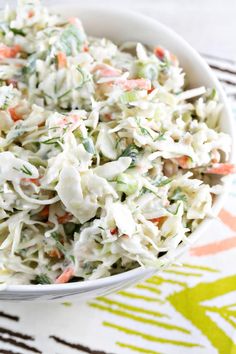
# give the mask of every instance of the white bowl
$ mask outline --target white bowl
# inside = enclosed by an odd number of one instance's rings
[[[220,84],[207,64],[195,50],[178,35],[170,29],[156,21],[148,17],[137,13],[111,8],[89,8],[81,7],[77,5],[65,6],[58,5],[57,7],[53,7],[52,10],[67,17],[78,16],[83,22],[86,32],[90,35],[109,38],[116,43],[121,43],[127,41],[139,41],[151,47],[158,45],[165,47],[178,56],[180,63],[187,75],[191,87],[197,87],[203,85],[211,88],[215,87],[219,93],[220,99],[224,106],[221,122],[221,127],[223,131],[229,134],[233,137],[233,122],[229,105]],[[97,280],[55,285],[15,285],[3,286],[0,292],[0,300],[15,301],[40,301],[51,300],[55,301],[76,300],[82,300],[107,294],[129,286],[152,275],[155,271],[152,269],[137,268],[128,272]],[[211,219],[205,219],[193,233],[189,237],[189,244],[193,244],[206,229],[209,225]],[[215,199],[213,207],[213,212],[216,216],[223,204],[225,193]],[[174,255],[170,260],[172,262],[188,249],[189,245],[181,245],[177,249]],[[231,162],[233,157],[231,153]]]

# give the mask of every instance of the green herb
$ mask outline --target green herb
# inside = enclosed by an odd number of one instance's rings
[[[160,133],[158,137],[154,140],[156,141],[159,141],[166,140],[165,136],[165,132],[161,132],[163,133]]]
[[[14,28],[10,28],[8,29],[16,35],[26,36],[24,32],[20,29]]]
[[[61,99],[66,96],[73,91],[71,90],[73,89],[69,89],[69,90],[65,92],[61,95],[57,97],[57,99]]]
[[[33,73],[35,70],[36,65],[37,55],[35,52],[34,54],[30,55],[27,60],[27,64],[26,66],[22,68],[22,74],[25,76],[33,74]]]
[[[56,246],[60,252],[64,254],[65,256],[67,252],[66,249],[62,243],[61,244],[60,238],[61,236],[56,232],[52,232],[51,235],[51,237],[55,240],[56,244]]]
[[[85,83],[88,81],[89,81],[89,79],[85,79],[85,77],[82,69],[78,66],[77,69],[81,74],[81,78],[82,77],[80,85],[78,85],[78,86],[74,88],[74,90],[79,90],[84,84]],[[64,93],[57,97],[58,100],[59,98],[59,100],[70,94],[73,90],[73,89],[70,89],[64,92]]]
[[[51,145],[55,144],[59,144],[59,141],[60,137],[58,136],[59,137],[54,137],[52,138],[41,142],[42,144]]]
[[[140,192],[140,196],[141,196],[146,193],[153,193],[157,198],[161,199],[161,197],[157,195],[154,191],[146,187],[142,187],[141,191]]]
[[[46,274],[39,274],[41,275],[37,275],[31,282],[33,284],[51,284],[51,280],[49,278]]]
[[[69,256],[69,257],[74,264],[75,262],[75,257],[72,255]]]
[[[130,167],[131,167],[135,166],[139,152],[139,151],[138,147],[134,144],[130,144],[122,153],[120,156],[126,156],[131,157],[132,161]]]
[[[157,187],[162,187],[170,183],[171,181],[172,183],[172,179],[170,178],[162,178],[160,179],[156,182],[153,184]]]
[[[178,205],[175,212],[174,211],[173,215],[177,215],[180,207],[181,203],[178,203]]]
[[[142,135],[149,135],[152,139],[152,136],[149,131],[145,128],[141,126],[140,121],[140,119],[136,119],[137,124],[140,130]]]
[[[86,151],[91,154],[94,155],[95,153],[95,148],[93,142],[91,138],[87,138],[83,139],[83,145]]]
[[[32,176],[32,172],[24,165],[23,166],[20,170],[24,173],[28,175]]]
[[[184,202],[187,202],[187,199],[186,194],[183,193],[181,188],[179,187],[177,188],[173,191],[172,197],[171,195],[170,199],[173,201],[178,201],[180,200]]]
[[[125,139],[123,137],[119,137],[116,142],[115,147],[115,149],[117,149],[119,144],[120,143],[122,139]]]

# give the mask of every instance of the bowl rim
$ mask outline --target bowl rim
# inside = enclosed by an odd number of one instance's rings
[[[50,4],[46,6],[54,12],[61,11],[69,5],[69,6],[77,11],[88,12],[92,12],[98,16],[100,12],[102,15],[113,16],[128,17],[141,22],[143,27],[146,24],[152,25],[157,30],[159,29],[167,35],[175,40],[192,55],[208,73],[212,83],[216,88],[220,95],[220,99],[224,106],[227,123],[231,132],[232,146],[230,154],[229,162],[235,161],[235,149],[236,145],[234,128],[233,115],[225,92],[221,84],[207,63],[203,58],[182,36],[177,33],[170,27],[151,17],[132,10],[123,10],[115,6],[108,8],[101,6],[81,5],[77,3],[69,3],[67,6],[62,4]],[[120,281],[130,280],[136,277],[141,276],[146,277],[151,275],[157,270],[153,268],[145,268],[140,266],[134,269],[118,274],[98,279],[90,280],[86,280],[79,282],[60,284],[47,284],[43,285],[23,284],[4,284],[0,285],[0,293],[25,293],[40,293],[44,294],[59,293],[74,290],[89,290],[114,284]],[[212,217],[206,217],[199,225],[195,231],[188,238],[189,242],[178,246],[170,259],[170,263],[174,261],[191,247],[190,246],[196,242],[201,235],[207,228],[212,221]],[[222,194],[217,196],[212,207],[213,215],[217,215],[222,207],[232,180],[230,176],[223,181],[224,190]]]

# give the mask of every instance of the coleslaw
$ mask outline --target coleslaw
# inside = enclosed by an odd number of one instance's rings
[[[65,19],[51,13],[38,1],[20,0],[16,9],[6,8],[0,22],[0,262],[0,282],[10,284],[48,284],[99,278],[123,272],[139,266],[160,268],[165,265],[179,244],[188,242],[188,236],[211,211],[214,195],[221,192],[218,175],[222,176],[234,172],[235,167],[227,162],[231,147],[230,136],[220,131],[220,116],[222,107],[215,89],[200,88],[187,88],[185,75],[175,55],[160,46],[151,50],[140,43],[128,43],[118,46],[108,39],[88,37],[79,19],[75,18]]]

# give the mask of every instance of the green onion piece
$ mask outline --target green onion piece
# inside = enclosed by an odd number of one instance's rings
[[[157,79],[158,71],[157,64],[151,63],[145,63],[139,62],[138,65],[138,69],[137,76],[140,78],[145,78],[151,80],[149,81],[153,81]]]
[[[137,99],[137,95],[135,91],[129,91],[131,92],[126,92],[121,95],[120,99],[121,103],[126,104],[130,102],[136,101]]]
[[[95,153],[95,148],[93,142],[91,138],[85,138],[87,139],[83,139],[83,145],[86,151],[91,154],[94,155]]]
[[[186,193],[185,195],[180,187],[179,187],[177,188],[173,191],[172,197],[171,195],[170,199],[173,201],[178,201],[180,200],[184,202],[187,202],[187,198]]]
[[[56,244],[56,246],[61,253],[65,255],[66,255],[67,252],[65,247],[64,246],[60,241],[60,235],[56,232],[52,232],[51,235],[51,237],[55,240]]]
[[[72,55],[72,48],[76,47],[77,50],[80,50],[81,44],[85,41],[85,37],[82,31],[78,28],[72,24],[70,25],[68,25],[65,30],[61,33],[59,44],[63,51],[68,55]]]
[[[170,183],[171,181],[172,183],[172,178],[162,178],[153,184],[157,187],[162,187]]]
[[[40,142],[43,144],[49,145],[54,144],[58,144],[58,140],[60,139],[59,135],[58,137],[53,137],[53,138]]]
[[[139,152],[139,151],[138,147],[134,144],[130,144],[122,153],[121,156],[126,156],[131,157],[132,161],[130,166],[132,167],[135,166]]]
[[[134,193],[137,189],[138,188],[138,184],[135,178],[131,175],[124,173],[122,173],[117,177],[116,182],[117,183],[116,188],[117,190],[126,194],[126,195],[130,195]]]
[[[215,88],[213,88],[209,96],[209,100],[214,100],[216,98],[217,92]]]

